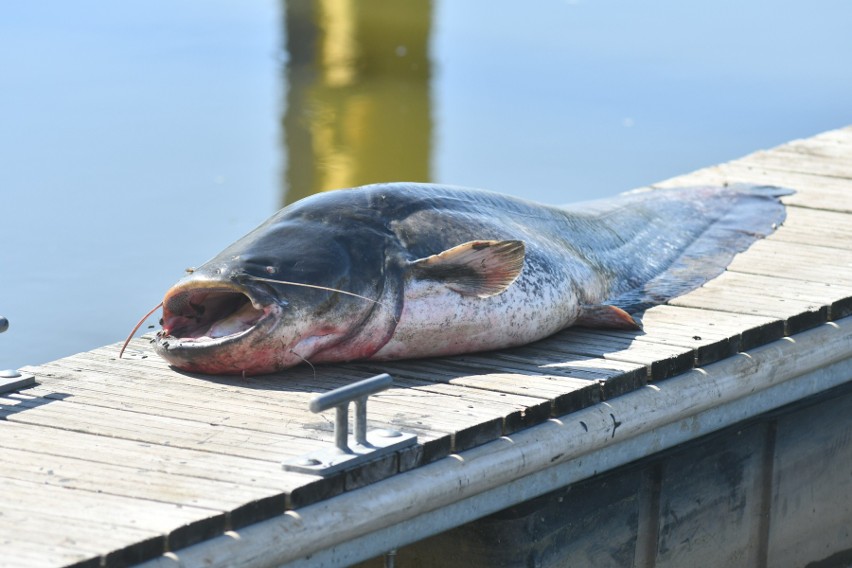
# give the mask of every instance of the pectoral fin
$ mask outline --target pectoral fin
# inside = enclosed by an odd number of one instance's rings
[[[525,250],[524,242],[515,240],[503,241],[482,240],[484,241],[471,241],[446,250],[438,254],[413,261],[410,266],[415,275],[420,278],[442,282],[459,294],[484,298],[501,293],[513,283],[523,269]]]
[[[620,308],[612,305],[585,305],[581,307],[581,313],[574,325],[583,327],[634,330],[641,330],[642,326],[641,322]]]

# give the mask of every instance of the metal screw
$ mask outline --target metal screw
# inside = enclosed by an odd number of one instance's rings
[[[401,432],[395,430],[385,429],[378,429],[373,432],[377,435],[383,437],[390,438],[402,436]]]

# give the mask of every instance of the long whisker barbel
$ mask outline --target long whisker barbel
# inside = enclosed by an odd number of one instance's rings
[[[149,311],[146,315],[142,317],[133,329],[125,341],[120,351],[119,355],[119,359],[121,358],[127,346],[137,331],[148,317],[149,317],[158,309],[163,306],[163,302],[161,302]]]
[[[316,289],[338,293],[351,296],[377,304],[389,309],[388,305],[382,302],[359,294],[325,286],[279,280],[270,278],[247,275],[250,279],[263,282],[276,283]]]
[[[354,297],[380,305],[390,312],[392,317],[397,324],[398,320],[394,313],[393,308],[384,302],[351,292],[325,286],[294,282],[274,279],[270,278],[247,275],[251,279],[264,282],[283,284],[322,290],[327,291],[334,292]]]

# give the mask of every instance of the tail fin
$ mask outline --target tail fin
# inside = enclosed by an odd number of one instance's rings
[[[635,313],[695,289],[724,271],[736,254],[745,250],[755,241],[772,233],[786,219],[786,212],[780,198],[795,191],[780,187],[738,184],[725,187],[703,187],[662,190],[643,190],[631,192],[620,197],[618,207],[607,208],[605,201],[582,207],[582,211],[596,213],[608,234],[618,234],[619,246],[607,247],[593,255],[604,269],[628,277],[614,278],[610,296],[606,303]]]

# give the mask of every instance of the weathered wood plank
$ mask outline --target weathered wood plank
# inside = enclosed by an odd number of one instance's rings
[[[3,550],[3,555],[0,559],[0,568],[55,568],[59,566],[70,568],[102,568],[101,558],[99,554],[86,551],[77,546],[75,542],[62,537],[60,542],[48,542],[60,540],[55,534],[51,538],[38,541],[36,536],[25,538],[25,533],[16,535],[14,524],[10,527],[0,529],[0,546]],[[55,526],[45,519],[43,526]]]
[[[695,291],[672,300],[670,305],[758,315],[784,321],[787,335],[817,326],[827,320],[848,315],[852,306],[848,289],[840,286],[782,278],[769,277],[758,274],[741,273],[729,271]]]
[[[627,333],[619,335],[602,335],[578,328],[570,328],[538,344],[554,353],[595,357],[611,361],[642,365],[648,369],[648,380],[661,380],[692,368],[695,358],[692,348],[675,345],[656,344],[648,342],[637,342]]]
[[[267,400],[252,399],[247,408],[258,408],[265,404],[280,401],[292,401],[291,392],[303,393],[310,389],[317,393],[336,388],[379,372],[391,371],[401,368],[405,374],[397,376],[397,388],[414,388],[416,392],[431,392],[430,396],[437,394],[452,396],[433,406],[437,421],[443,422],[442,412],[461,414],[464,407],[455,403],[462,397],[469,401],[479,400],[493,402],[499,405],[512,404],[519,410],[540,404],[542,400],[533,400],[528,397],[508,396],[504,394],[514,394],[515,388],[505,389],[498,394],[463,388],[468,385],[461,383],[450,391],[442,390],[441,394],[430,387],[436,376],[421,364],[403,363],[402,368],[383,364],[324,367],[328,374],[321,380],[316,380],[302,369],[300,374],[283,380],[277,375],[249,378],[248,383],[256,394]],[[382,405],[384,393],[371,399],[370,420],[377,423],[377,427],[382,427],[381,420],[399,414],[398,399],[390,406]],[[246,393],[248,389],[234,389],[233,386],[247,384],[241,379],[217,378],[210,377],[210,384],[196,381],[193,386],[214,388],[229,381],[228,400],[237,403],[240,396]],[[304,405],[276,406],[271,412],[280,413],[279,420],[294,420],[305,422],[307,402],[312,397],[305,394],[302,399]],[[84,363],[77,358],[61,363],[66,366],[83,372],[93,369],[109,374],[110,363],[92,361],[89,353]],[[296,434],[313,439],[331,440],[331,421],[327,418],[320,422],[323,426],[318,432],[303,431]],[[423,403],[415,403],[413,409],[423,408]],[[464,375],[459,372],[453,375],[457,377]],[[118,384],[127,384],[125,379]],[[58,378],[68,378],[60,374]]]
[[[792,147],[788,145],[777,148],[770,151],[762,151],[754,153],[743,159],[752,165],[764,168],[801,173],[816,174],[825,177],[833,177],[847,179],[852,179],[852,159],[844,152],[833,156],[831,150],[832,146],[828,144],[819,146],[814,143],[810,143],[805,146]],[[805,148],[809,149],[809,152],[804,152]]]
[[[422,443],[428,445],[420,455],[424,459],[437,459],[452,450],[457,451],[480,444],[523,426],[546,419],[549,414],[548,402],[540,398],[521,397],[486,391],[433,386],[429,381],[419,380],[411,390],[421,398],[410,403],[411,411],[422,412],[423,408],[431,408],[427,420],[401,420],[399,415],[405,415],[405,402],[398,397],[388,398],[388,392],[374,398],[370,405],[371,422],[375,425],[377,418],[385,421],[377,427],[389,426],[402,427],[424,436]],[[301,409],[283,416],[271,416],[265,427],[256,416],[250,418],[253,429],[275,433],[295,421],[300,427],[296,430],[300,436],[331,443],[333,436],[332,413],[304,419],[308,413]],[[93,361],[91,353],[55,364],[50,373],[65,386],[70,386],[66,369],[70,369],[75,383],[81,376],[92,377],[89,367],[95,367],[104,374],[108,373],[103,362]],[[233,412],[207,417],[207,408],[201,402],[194,417],[197,422],[196,430],[207,431],[211,425],[220,427],[219,437],[228,435],[239,420],[225,421]],[[278,393],[270,398],[283,397],[302,386],[298,381],[287,381],[285,389],[273,376],[251,381],[252,389],[263,388],[262,394]],[[152,412],[150,389],[143,386],[144,403],[123,399],[123,394],[113,394],[98,404],[111,406],[117,410],[126,410],[127,404],[134,404],[136,411]],[[174,401],[155,410],[157,414],[187,422],[186,408],[174,408]],[[316,447],[312,442],[302,448],[296,438],[275,441],[276,444],[285,443],[300,454]],[[345,379],[325,379],[328,388],[335,388],[352,381]],[[257,453],[250,452],[250,446],[244,443],[239,453],[245,457],[261,458]],[[220,388],[220,382],[210,383],[196,379],[192,386]],[[443,433],[423,426],[438,419]],[[193,447],[190,440],[173,440],[172,444]],[[207,442],[207,451],[224,451],[220,446]],[[110,382],[127,385],[126,377],[117,380],[113,377]],[[88,432],[93,428],[92,421],[85,421]],[[228,392],[229,400],[235,398],[234,392]],[[146,437],[145,441],[156,443],[156,439]],[[251,404],[257,406],[259,401],[252,399]],[[359,378],[367,377],[370,373],[363,373]],[[133,436],[141,429],[133,428]],[[112,435],[123,435],[113,430]],[[229,380],[243,382],[240,378]],[[277,407],[273,413],[282,412]],[[109,422],[103,428],[110,429]],[[150,435],[150,428],[144,430]]]
[[[852,224],[849,223],[849,214],[799,207],[787,207],[787,218],[782,226],[773,236],[774,240],[791,242],[840,249],[847,249],[852,241]],[[850,183],[850,191],[852,194],[852,183]]]
[[[148,542],[146,548],[158,547],[157,554],[169,548],[174,549],[185,547],[220,533],[228,527],[223,515],[211,510],[115,495],[98,491],[89,491],[39,482],[7,478],[2,478],[4,487],[3,510],[14,509],[53,519],[55,524],[68,524],[87,523],[93,520],[121,529],[127,529],[144,533],[142,540]],[[133,511],[133,515],[128,516],[127,511]],[[131,538],[125,544],[134,543]]]
[[[850,180],[839,178],[825,177],[818,174],[780,171],[770,169],[742,161],[736,161],[710,167],[695,173],[654,184],[654,187],[671,187],[706,184],[715,185],[730,183],[749,183],[780,186],[793,189],[797,192],[782,199],[785,205],[846,213],[852,212],[852,193],[849,189]]]
[[[796,190],[797,194],[783,198],[784,202],[791,205],[844,212],[852,212],[852,181],[849,174],[852,161],[852,144],[848,128],[823,133],[811,138],[791,142],[768,151],[761,151],[727,163],[713,166],[655,184],[660,187],[701,184],[719,184],[731,182],[759,183],[789,187]]]
[[[731,289],[720,285],[709,284],[703,287],[672,301],[671,305],[693,308],[751,314],[776,318],[785,324],[785,336],[791,332],[790,324],[793,320],[793,326],[801,330],[815,326],[827,320],[827,310],[806,302],[788,301],[781,303],[776,299],[768,299],[755,291]]]
[[[4,478],[3,510],[29,511],[35,514],[53,516],[66,522],[94,520],[113,525],[118,529],[127,529],[149,533],[149,537],[167,535],[177,526],[208,518],[217,514],[210,510],[143,499],[134,499],[101,492],[93,492],[62,486],[43,483],[39,481]],[[130,518],[123,512],[129,505],[137,513]]]
[[[150,559],[164,551],[164,538],[150,532],[119,525],[94,518],[78,519],[72,524],[65,518],[4,505],[0,521],[0,551],[0,565],[24,567],[38,565],[57,567],[82,562],[87,566],[105,550],[109,551],[107,566],[124,566]],[[50,526],[61,526],[62,530],[44,530]]]
[[[31,397],[22,394],[9,397],[0,397],[0,416],[11,421],[41,425],[107,436],[116,436],[132,440],[162,445],[170,445],[221,453],[233,453],[240,456],[261,460],[275,461],[303,453],[315,446],[311,441],[280,434],[275,435],[257,431],[202,423],[175,418],[77,404],[70,400]]]
[[[22,481],[37,481],[44,484],[110,494],[139,499],[146,499],[183,506],[211,509],[211,514],[225,512],[249,502],[269,497],[269,490],[257,489],[247,485],[163,473],[151,470],[143,470],[116,464],[94,463],[84,459],[59,456],[47,456],[13,448],[4,448],[2,477]]]
[[[208,425],[253,430],[270,434],[280,434],[286,431],[287,435],[303,440],[302,445],[316,446],[315,441],[330,442],[333,438],[333,414],[313,415],[305,408],[287,411],[268,401],[254,402],[257,397],[245,398],[232,394],[224,398],[199,394],[190,390],[179,397],[175,396],[181,389],[171,389],[161,392],[152,392],[142,383],[132,388],[126,382],[123,386],[110,382],[98,382],[93,374],[88,374],[85,381],[65,381],[61,379],[52,381],[50,386],[41,386],[27,390],[28,395],[59,399],[72,397],[75,403],[192,421]],[[382,401],[389,401],[388,394],[381,398],[377,397],[372,400],[369,424],[373,427],[386,427],[395,414],[399,412],[399,399],[394,400],[393,406]],[[433,431],[426,427],[420,429],[418,434],[433,437],[442,435],[443,431]],[[297,423],[302,427],[292,428],[293,422]],[[411,403],[411,409],[417,409],[416,403]]]
[[[829,284],[847,287],[852,286],[852,250],[837,250],[836,248],[789,243],[768,238],[755,243],[747,253],[737,256],[729,266],[729,271],[784,277],[790,279],[817,283],[822,285]]]
[[[702,366],[734,354],[782,337],[784,332],[782,322],[776,319],[737,313],[686,308],[669,305],[660,305],[647,310],[642,316],[644,330],[640,332],[628,332],[636,340],[675,345],[692,348],[695,352],[695,366]],[[598,333],[612,333],[601,329]]]
[[[47,462],[51,455],[80,458],[94,463],[119,464],[139,469],[224,482],[251,485],[277,491],[282,487],[282,473],[278,462],[254,460],[225,454],[194,450],[167,445],[156,445],[119,438],[87,434],[61,429],[6,421],[0,429],[0,448],[13,448],[24,449],[35,454],[44,454]],[[302,481],[308,482],[310,478],[305,475]]]
[[[0,399],[0,417],[4,416],[10,421],[105,437],[117,437],[150,445],[154,451],[162,445],[216,454],[227,454],[267,461],[277,467],[287,450],[294,456],[316,448],[312,445],[300,448],[287,443],[286,439],[255,432],[235,434],[227,429],[206,427],[202,424],[98,408],[90,408],[83,405],[71,405],[64,401],[48,401],[20,396],[24,398]],[[231,511],[232,524],[243,524],[265,518],[280,511],[295,491],[299,491],[299,502],[303,504],[335,494],[343,490],[343,479],[339,477],[321,478],[288,472],[281,472],[280,482],[276,490],[258,487],[254,498],[244,501],[242,506]],[[231,483],[253,485],[245,480],[231,480]]]

